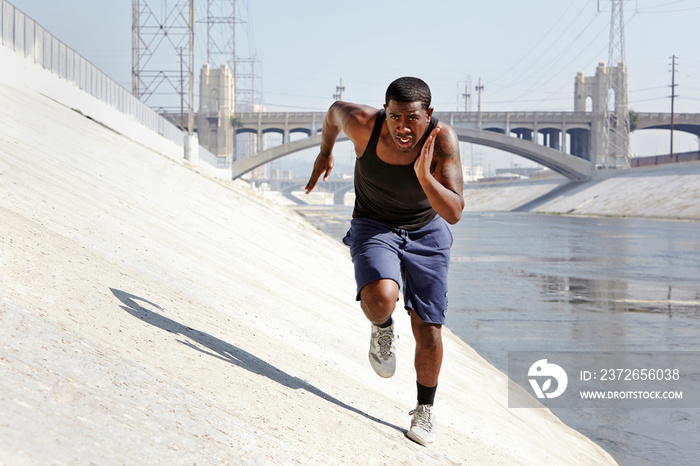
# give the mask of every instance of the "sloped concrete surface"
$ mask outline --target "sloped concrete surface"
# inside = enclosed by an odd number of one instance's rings
[[[445,360],[437,402],[438,441],[426,449],[404,438],[414,403],[413,341],[406,315],[398,312],[398,374],[388,381],[375,376],[367,361],[369,326],[355,301],[351,263],[346,248],[320,233],[287,208],[261,198],[235,183],[216,181],[181,162],[154,151],[21,84],[0,82],[0,464],[613,464],[608,454],[545,410],[508,410],[506,378],[446,329]]]
[[[700,217],[700,162],[685,162],[625,170],[610,170],[606,172],[598,172],[593,180],[582,182],[572,182],[560,180],[470,184],[465,191],[466,211],[526,211],[550,214],[563,214],[587,216],[604,216],[699,221]]]
[[[687,162],[653,167],[614,171],[606,176],[602,175],[597,179],[575,187],[534,208],[537,212],[570,214],[574,215],[630,217],[666,219],[700,220],[700,162]]]
[[[515,210],[546,195],[551,192],[573,182],[562,178],[556,178],[551,180],[539,181],[531,181],[527,180],[511,182],[489,183],[473,183],[468,185],[464,192],[465,204],[465,211],[510,211]]]

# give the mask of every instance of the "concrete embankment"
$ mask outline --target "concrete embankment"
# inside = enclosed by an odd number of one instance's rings
[[[0,82],[0,411],[0,463],[5,464],[532,464],[611,464],[612,458],[592,442],[559,421],[547,410],[507,409],[507,378],[451,333],[445,330],[445,360],[437,402],[439,439],[433,447],[422,448],[403,437],[414,402],[413,340],[406,315],[397,315],[399,371],[391,380],[377,378],[367,362],[369,327],[354,299],[352,267],[346,248],[316,230],[287,208],[265,200],[235,183],[216,181],[183,162],[162,155],[19,83]]]
[[[598,172],[592,181],[572,183],[562,179],[543,181],[524,181],[505,183],[488,183],[469,185],[465,192],[466,210],[481,211],[506,211],[515,210],[554,214],[565,214],[591,216],[632,217],[666,219],[700,220],[700,162],[688,162],[625,170],[613,170],[605,172]]]

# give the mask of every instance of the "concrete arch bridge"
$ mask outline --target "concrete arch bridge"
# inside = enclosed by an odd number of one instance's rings
[[[547,167],[569,179],[578,181],[588,179],[593,176],[596,147],[601,144],[603,127],[602,120],[589,112],[436,112],[433,115],[454,128],[460,141],[491,147],[518,155]],[[252,133],[256,135],[258,152],[233,162],[232,175],[234,179],[256,168],[279,158],[302,150],[318,147],[321,141],[320,132],[326,113],[312,112],[254,112],[237,114],[236,134]],[[670,128],[670,113],[638,113],[637,129],[661,129]],[[675,114],[674,119],[674,129],[700,135],[700,114]],[[263,136],[268,133],[282,134],[282,145],[262,150]],[[309,136],[290,142],[290,135],[298,132]],[[341,136],[340,140],[348,139]]]

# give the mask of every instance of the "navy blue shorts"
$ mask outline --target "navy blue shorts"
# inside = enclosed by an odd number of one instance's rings
[[[393,279],[403,290],[405,310],[414,310],[423,321],[436,324],[444,324],[447,310],[447,277],[453,238],[447,223],[438,215],[434,220],[419,230],[409,231],[393,227],[371,219],[355,218],[351,220],[351,226],[342,242],[349,246],[354,265],[357,288],[357,300],[360,301],[360,291],[367,284],[382,279]]]

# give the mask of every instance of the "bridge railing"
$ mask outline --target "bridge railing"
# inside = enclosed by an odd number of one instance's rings
[[[278,120],[287,118],[292,119],[296,119],[309,120],[315,117],[317,121],[321,121],[325,118],[326,112],[236,112],[236,117],[241,119],[258,121],[258,119],[269,120]]]
[[[548,123],[559,122],[574,123],[589,122],[593,117],[592,112],[563,112],[531,111],[502,111],[500,112],[481,112],[481,120],[486,123],[509,121],[513,123],[533,122]],[[264,124],[278,124],[285,121],[294,122],[302,121],[307,122],[314,120],[320,125],[325,117],[325,112],[240,112],[235,115],[243,125],[256,124],[260,121]],[[433,115],[444,121],[477,123],[479,117],[479,112],[457,112],[435,111]],[[640,113],[638,114],[640,121],[670,121],[671,113]],[[675,122],[700,122],[700,113],[676,113]]]
[[[503,122],[508,120],[514,123],[539,121],[544,123],[561,122],[589,122],[593,115],[589,112],[554,112],[522,111],[482,112],[479,116],[479,112],[455,112],[435,111],[433,115],[441,120],[451,122],[476,122],[480,119],[484,122]],[[269,124],[279,124],[283,122],[295,123],[315,121],[320,125],[325,118],[326,112],[237,112],[236,117],[242,125]]]
[[[546,119],[559,120],[563,118],[568,118],[577,116],[590,118],[591,112],[558,112],[536,111],[501,111],[497,112],[481,112],[481,119],[491,119],[498,120],[507,118],[533,119],[536,117],[541,117]],[[445,112],[436,110],[433,115],[442,116],[451,115],[458,118],[462,118],[475,119],[479,117],[479,112]]]
[[[179,146],[183,146],[183,132],[150,108],[80,55],[59,40],[32,19],[5,0],[0,0],[0,44],[11,49],[37,64],[75,85],[92,96],[123,113],[130,116],[143,125]]]
[[[669,121],[670,123],[671,117],[671,113],[638,113],[639,120],[648,120]],[[696,113],[675,113],[673,116],[675,122],[682,122],[687,121],[696,122],[700,122],[700,114]]]

